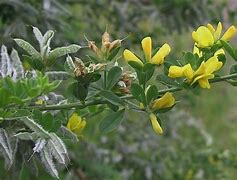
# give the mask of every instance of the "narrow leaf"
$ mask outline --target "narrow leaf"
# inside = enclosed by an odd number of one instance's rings
[[[104,90],[100,92],[99,93],[100,97],[101,96],[111,103],[118,106],[123,105],[123,101],[115,94],[111,91]]]
[[[10,168],[13,163],[13,152],[11,147],[9,138],[6,132],[3,128],[0,128],[0,147],[2,150],[3,155],[5,160],[5,168],[8,169]]]
[[[24,77],[24,69],[21,61],[20,60],[19,55],[18,57],[18,53],[14,48],[11,53],[12,64],[13,68],[13,79],[20,79]]]
[[[107,82],[107,89],[111,89],[119,80],[121,76],[122,72],[122,69],[120,67],[116,66],[113,67],[113,69],[112,67],[108,73]]]
[[[114,113],[111,113],[101,121],[99,128],[101,133],[108,133],[112,131],[119,126],[119,125],[122,121],[124,116],[124,111],[125,113],[124,109],[121,110]]]
[[[50,175],[59,179],[58,174],[58,172],[53,161],[53,159],[52,154],[51,154],[49,149],[48,149],[46,145],[45,148],[44,147],[40,153],[41,161],[41,162],[44,166],[47,171],[48,171]]]
[[[34,59],[41,59],[40,53],[29,43],[27,41],[20,39],[14,39],[17,44],[26,51],[29,55],[33,56]]]

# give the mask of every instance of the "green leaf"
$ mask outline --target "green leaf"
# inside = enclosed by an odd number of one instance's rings
[[[156,66],[150,63],[146,63],[143,67],[143,71],[146,71],[144,72],[149,71],[155,67]]]
[[[36,27],[32,26],[34,35],[35,35],[35,37],[39,43],[40,47],[42,44],[43,40],[43,36],[40,30]]]
[[[99,126],[100,132],[104,134],[107,133],[111,132],[112,131],[118,127],[124,118],[124,112],[125,112],[123,108],[122,110],[112,113],[111,113],[106,117],[102,120]]]
[[[118,47],[114,49],[110,52],[108,59],[107,57],[108,62],[109,61],[113,60],[113,59],[118,53],[121,47]]]
[[[148,88],[146,95],[148,105],[150,102],[158,97],[158,90],[156,86],[154,85],[153,85],[149,87],[149,90]]]
[[[92,77],[91,77],[89,82],[91,83],[94,82],[98,81],[101,77],[101,74],[97,73],[92,73]]]
[[[41,59],[41,56],[39,52],[29,43],[28,42],[21,39],[14,39],[15,42],[22,48],[30,55],[35,59]]]
[[[43,138],[50,138],[50,136],[48,132],[41,127],[43,126],[41,126],[33,120],[29,118],[22,118],[21,121],[32,130],[37,133],[37,134]]]
[[[192,53],[190,52],[186,52],[184,55],[184,60],[185,64],[190,64],[192,68],[193,67],[194,68],[196,64],[197,58],[196,60],[196,56]]]
[[[172,79],[165,75],[161,74],[157,76],[156,79],[157,81],[165,85],[170,86],[174,86],[179,87],[179,84],[177,83]]]
[[[86,99],[88,92],[89,85],[87,84],[82,84],[79,82],[74,82],[70,85],[69,86],[69,91],[71,91],[74,96],[80,100],[83,101]]]
[[[134,61],[129,61],[128,64],[136,70],[141,71],[142,71],[143,67],[138,63]]]
[[[50,30],[49,30],[44,34],[41,46],[41,48],[45,46],[49,47],[50,45],[51,39],[52,39],[54,35],[54,31]]]
[[[234,50],[231,45],[227,42],[223,40],[220,40],[220,41],[224,48],[229,54],[233,59],[237,61],[237,56],[234,51]]]
[[[222,62],[223,63],[223,67],[226,61],[226,58],[224,54],[219,54],[218,56],[218,60]]]
[[[146,73],[141,71],[137,71],[136,69],[137,76],[139,83],[140,84],[144,84],[146,81]]]
[[[105,88],[110,89],[119,81],[119,80],[121,76],[122,72],[122,69],[120,67],[116,66],[112,67],[108,73],[107,78],[107,87]]]
[[[118,106],[123,105],[124,105],[123,101],[115,94],[111,91],[106,90],[102,90],[104,91],[99,92],[100,97],[101,96],[111,103]]]
[[[41,60],[42,59],[37,58],[39,59],[36,59],[32,57],[25,55],[23,55],[24,60],[28,62],[29,64],[33,69],[41,71],[43,68],[44,70],[45,65],[44,64]]]
[[[3,107],[9,104],[11,94],[10,96],[10,94],[7,90],[0,88],[0,107]]]
[[[31,114],[32,113],[28,110],[24,109],[19,109],[8,117],[12,118],[16,118],[30,116]]]
[[[50,52],[48,58],[48,63],[47,61],[48,66],[50,66],[54,64],[54,63],[57,59],[58,58],[67,54],[74,53],[76,53],[81,47],[81,46],[74,44],[64,47],[60,47],[55,49]]]
[[[138,84],[137,83],[133,83],[131,86],[131,92],[135,99],[136,99],[140,102],[142,102],[145,106],[147,105],[144,91],[142,87]]]
[[[95,57],[93,56],[87,55],[87,56],[90,60],[91,61],[95,63],[99,63],[101,61],[99,60]]]
[[[71,57],[71,56],[68,55],[64,64],[64,68],[67,73],[72,76],[74,76],[74,74],[75,66]]]

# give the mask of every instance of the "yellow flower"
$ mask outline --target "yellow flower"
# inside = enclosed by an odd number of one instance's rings
[[[169,54],[171,50],[170,46],[166,43],[159,49],[153,57],[152,56],[152,41],[151,37],[145,37],[141,42],[142,47],[145,57],[145,59],[146,61],[151,63],[152,64],[159,65],[163,63],[164,62],[164,58]],[[130,50],[126,49],[125,50],[123,54],[125,60],[128,61],[134,61],[138,63],[143,66],[143,62],[133,53]]]
[[[155,110],[161,109],[165,108],[168,108],[173,106],[175,102],[175,98],[173,97],[172,93],[168,92],[166,92],[162,97],[154,100],[152,104],[152,108],[150,109]]]
[[[191,81],[194,75],[194,72],[190,64],[186,64],[186,65],[182,67],[176,66],[170,66],[168,76],[172,78],[177,78],[185,76],[189,81]]]
[[[203,48],[211,47],[213,44],[217,42],[221,39],[227,41],[229,41],[235,35],[237,30],[236,30],[235,26],[230,26],[221,38],[222,28],[222,24],[223,23],[219,22],[216,29],[210,24],[207,24],[207,26],[200,26],[197,30],[192,32],[192,37],[198,47]]]
[[[193,40],[197,43],[197,46],[203,48],[212,46],[214,43],[214,38],[212,34],[208,28],[204,26],[200,26],[197,30],[192,32],[192,36]]]
[[[236,34],[237,30],[235,26],[231,26],[224,34],[221,39],[227,41],[228,41],[233,38],[234,35]]]
[[[156,132],[154,133],[161,134],[163,133],[163,130],[158,121],[156,116],[154,116],[156,115],[152,113],[149,115],[153,130]]]
[[[202,62],[199,68],[195,71],[194,76],[195,77],[191,84],[195,84],[193,83],[198,82],[201,88],[210,88],[210,85],[208,80],[214,78],[214,72],[219,70],[222,67],[223,63],[217,60],[219,59],[215,56],[214,56],[210,58],[205,62]]]
[[[127,49],[125,49],[123,54],[125,61],[126,59],[129,63],[129,61],[133,61],[136,62],[142,66],[143,66],[143,62],[133,53]]]
[[[204,60],[196,71],[193,70],[190,64],[188,64],[182,67],[176,66],[170,66],[168,76],[172,78],[182,77],[186,77],[187,78],[189,83],[193,84],[197,81],[201,88],[210,88],[210,85],[208,80],[214,78],[214,72],[219,70],[223,65],[223,63],[219,61],[217,56],[220,54],[224,54],[224,52],[222,48],[215,53],[213,57],[209,58],[206,62]]]
[[[82,119],[77,113],[73,113],[71,117],[69,119],[67,124],[67,128],[74,133],[78,135],[80,135],[86,124],[86,123],[85,119]]]
[[[168,108],[173,106],[175,102],[175,98],[173,97],[172,93],[168,92],[164,94],[161,98],[155,99],[152,103],[151,110],[154,111],[161,109]],[[163,131],[159,123],[155,114],[153,113],[152,113],[149,115],[152,126],[154,131],[158,134],[162,134],[163,132]]]

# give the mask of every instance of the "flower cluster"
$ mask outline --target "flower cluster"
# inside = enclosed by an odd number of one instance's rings
[[[166,43],[156,52],[154,56],[152,56],[152,39],[149,37],[145,37],[141,42],[142,48],[145,56],[145,60],[143,60],[136,55],[134,53],[127,49],[125,49],[123,55],[125,60],[129,62],[129,61],[133,61],[137,63],[142,66],[144,65],[144,63],[148,62],[152,64],[158,65],[163,64],[164,60],[165,57],[169,54],[171,50],[170,46]]]
[[[223,66],[223,62],[219,59],[219,55],[226,55],[223,49],[219,48],[219,50],[214,51],[214,55],[206,59],[204,55],[209,56],[213,51],[208,52],[203,48],[207,48],[211,49],[215,44],[215,43],[220,45],[220,40],[228,41],[236,35],[236,30],[235,26],[231,26],[221,37],[222,29],[222,24],[223,23],[219,22],[216,29],[210,24],[207,24],[207,26],[201,26],[195,31],[193,31],[192,36],[193,40],[195,41],[194,46],[193,54],[197,54],[199,58],[196,60],[199,62],[192,62],[185,65],[181,67],[180,66],[172,65],[169,67],[169,71],[168,76],[172,78],[176,78],[185,77],[188,83],[192,85],[197,82],[201,88],[205,88],[210,89],[210,85],[209,80],[215,77],[214,73],[219,70]],[[195,67],[192,67],[192,64],[195,64]],[[196,66],[197,63],[200,66]]]
[[[222,24],[223,23],[219,22],[216,29],[210,24],[207,24],[207,26],[200,26],[197,30],[192,32],[192,37],[196,44],[198,48],[207,48],[213,46],[215,42],[216,44],[220,39],[222,40],[229,41],[235,35],[237,30],[236,30],[235,26],[233,26],[229,27],[227,31],[221,37],[222,31]]]
[[[201,88],[210,88],[209,79],[213,79],[215,77],[213,73],[219,70],[223,65],[223,63],[217,59],[219,54],[224,54],[224,50],[220,50],[216,52],[214,56],[210,58],[206,61],[203,61],[197,70],[193,70],[193,69],[191,66],[191,64],[186,64],[186,65],[182,67],[176,66],[170,66],[168,76],[172,78],[185,77],[186,77],[188,82],[192,85],[197,82],[198,82]]]

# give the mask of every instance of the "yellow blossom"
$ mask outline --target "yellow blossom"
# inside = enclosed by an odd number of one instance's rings
[[[125,61],[126,59],[129,63],[129,61],[133,61],[136,62],[142,66],[143,66],[143,64],[141,60],[133,53],[127,49],[125,49],[123,54]]]
[[[158,121],[156,116],[154,116],[156,115],[152,113],[149,115],[153,130],[156,132],[154,133],[161,134],[163,133],[163,130]]]
[[[168,76],[172,78],[182,77],[186,77],[187,78],[189,83],[193,84],[197,81],[201,88],[210,88],[210,85],[208,80],[214,78],[214,72],[219,70],[223,65],[224,64],[220,61],[219,61],[217,56],[220,54],[224,54],[224,52],[222,48],[215,53],[213,57],[209,58],[206,62],[204,60],[196,71],[193,70],[190,64],[188,64],[182,67],[174,66],[170,66]]]
[[[154,111],[161,109],[168,108],[173,106],[175,102],[175,98],[173,97],[172,93],[168,92],[166,92],[162,97],[154,100],[151,105],[151,110]],[[152,126],[154,131],[158,134],[162,134],[163,132],[163,131],[159,123],[155,114],[153,113],[152,113],[149,115]]]
[[[212,34],[208,28],[204,26],[200,26],[197,30],[192,32],[192,36],[193,40],[197,43],[197,46],[203,48],[212,46],[214,43],[214,38]]]
[[[74,133],[78,135],[80,135],[86,124],[86,123],[85,119],[81,118],[77,113],[73,113],[71,117],[69,119],[67,124],[67,128]]]
[[[170,53],[171,49],[169,45],[166,43],[157,51],[153,57],[152,56],[152,41],[151,37],[145,37],[141,42],[142,47],[145,57],[145,59],[146,61],[151,63],[152,64],[159,65],[163,63],[166,56]],[[130,51],[126,49],[123,54],[125,60],[128,61],[133,61],[137,62],[141,65],[143,66],[143,64],[142,60],[139,59],[135,54]]]
[[[192,37],[198,47],[203,48],[211,47],[214,43],[218,42],[220,39],[222,40],[229,41],[235,35],[237,30],[236,30],[235,26],[230,26],[221,38],[222,31],[222,24],[223,23],[219,22],[216,29],[210,24],[207,24],[207,26],[200,26],[197,30],[192,32]]]
[[[154,100],[152,104],[152,110],[156,110],[166,108],[172,107],[173,106],[175,102],[175,98],[173,97],[172,93],[168,92],[166,92],[162,97]]]
[[[237,30],[235,26],[231,26],[224,34],[221,39],[227,41],[228,41],[233,38],[234,35],[236,34]]]

